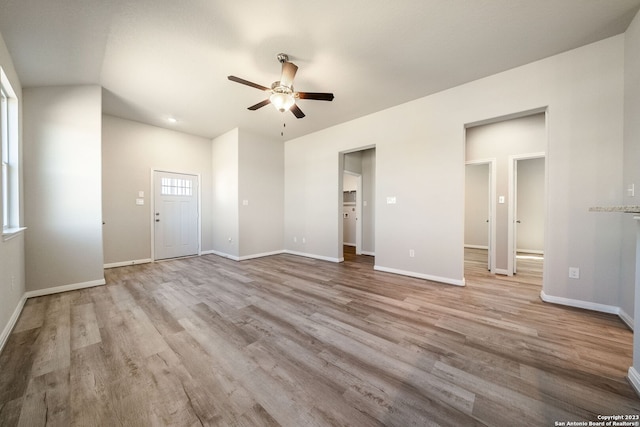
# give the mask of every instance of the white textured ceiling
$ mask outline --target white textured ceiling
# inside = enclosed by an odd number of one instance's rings
[[[74,84],[100,84],[103,88],[103,111],[112,115],[211,138],[238,127],[278,137],[286,122],[285,139],[289,139],[624,32],[640,5],[640,0],[329,0],[321,1],[265,0],[0,0],[0,31],[10,51],[23,87]],[[246,108],[266,98],[261,91],[226,80],[230,74],[267,86],[279,79],[280,66],[275,57],[281,51],[300,67],[294,82],[296,90],[335,93],[334,102],[299,100],[298,104],[307,117],[297,120],[290,112],[280,113],[270,106],[252,112]],[[176,116],[178,123],[172,126],[165,119]]]

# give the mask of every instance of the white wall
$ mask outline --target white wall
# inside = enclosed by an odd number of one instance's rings
[[[25,268],[24,245],[24,234],[21,234],[10,240],[0,240],[0,351],[9,333],[11,328],[17,317],[24,301],[22,297],[25,292]],[[12,61],[2,36],[0,34],[0,66],[6,75],[16,95],[19,105],[19,143],[20,159],[19,163],[20,171],[19,186],[21,194],[23,185],[22,172],[22,122],[22,106],[23,102],[22,89]],[[20,225],[24,225],[24,210],[21,205],[20,214]],[[22,204],[23,197],[19,197]]]
[[[239,152],[238,156],[239,168],[239,181],[238,185],[239,199],[239,237],[240,241],[239,254],[242,259],[282,251],[283,247],[284,187],[284,146],[281,140],[256,135],[244,130],[239,130]]]
[[[103,266],[101,193],[101,88],[97,86],[60,86],[54,87],[27,88],[23,89],[24,137],[25,224],[29,227],[25,236],[26,268],[26,291],[35,291],[63,286],[80,286],[104,283]]]
[[[213,198],[212,221],[213,253],[234,258],[239,258],[239,175],[239,131],[237,128],[214,139],[212,143]]]
[[[624,36],[621,35],[457,87],[293,140],[285,143],[285,248],[329,259],[338,258],[338,221],[340,210],[338,194],[339,153],[365,145],[376,145],[376,268],[440,280],[448,283],[463,284],[464,187],[464,125],[516,113],[548,107],[548,199],[545,277],[544,293],[576,300],[615,305],[619,304],[620,223],[605,216],[588,212],[589,206],[621,203],[622,127]],[[568,266],[581,267],[581,279],[568,280]],[[306,236],[306,244],[292,243],[295,236]],[[396,197],[396,204],[386,204],[387,196]],[[415,258],[408,257],[409,249],[415,249]]]
[[[206,251],[212,249],[212,201],[211,140],[204,138],[127,120],[103,114],[102,145],[102,164],[103,212],[104,262],[106,266],[147,261],[152,257],[151,243],[152,199],[151,170],[158,170],[199,175],[201,180],[200,203],[202,215],[201,228],[201,250]],[[136,205],[139,190],[144,192],[144,205]]]
[[[283,145],[280,140],[264,137],[237,128],[212,140],[213,202],[213,214],[211,218],[213,225],[213,253],[239,260],[282,252],[283,244]]]

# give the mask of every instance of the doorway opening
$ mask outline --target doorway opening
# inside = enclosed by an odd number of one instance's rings
[[[153,196],[152,243],[153,257],[154,261],[166,259],[198,255],[200,251],[199,196],[199,176],[195,175],[153,170]]]
[[[375,254],[375,147],[369,147],[347,152],[340,153],[339,198],[340,208],[339,231],[339,251],[341,261],[354,262],[373,265]]]
[[[547,146],[546,110],[542,109],[465,126],[465,230],[464,235],[465,275],[488,275],[519,276],[514,282],[525,280],[542,285],[546,204],[546,185],[545,154]]]

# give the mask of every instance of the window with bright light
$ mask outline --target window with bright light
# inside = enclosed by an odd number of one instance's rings
[[[161,181],[161,194],[164,195],[187,196],[193,196],[193,183],[191,179],[169,178],[163,177]]]
[[[1,103],[0,112],[0,129],[2,141],[2,145],[1,149],[2,153],[2,195],[3,217],[3,229],[7,229],[9,226],[9,154],[8,150],[9,146],[8,141],[8,101],[4,90],[0,88],[0,98]]]
[[[3,232],[19,228],[19,222],[18,205],[19,201],[18,194],[18,164],[17,99],[2,69],[0,69],[0,128],[2,171],[1,180]]]

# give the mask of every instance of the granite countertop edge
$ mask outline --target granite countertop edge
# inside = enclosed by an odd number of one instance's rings
[[[640,214],[640,205],[620,205],[616,206],[598,206],[589,208],[589,212],[616,212],[629,213]]]

